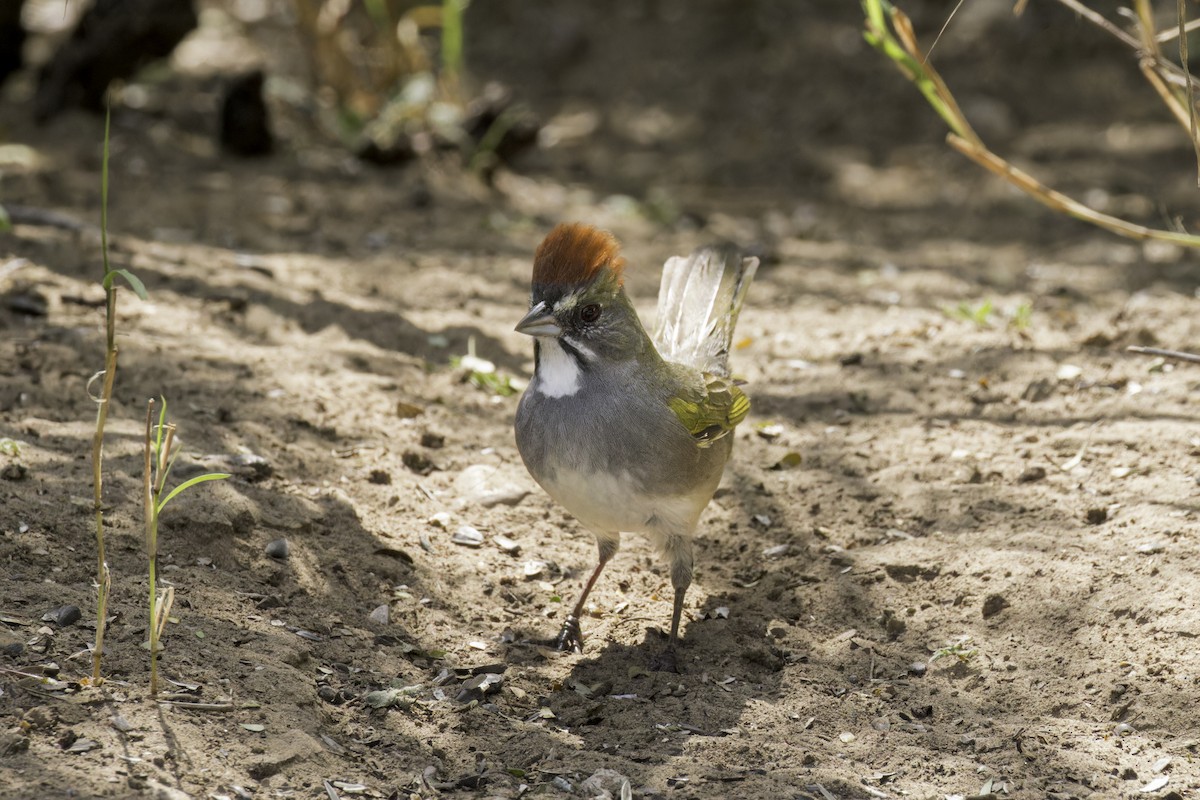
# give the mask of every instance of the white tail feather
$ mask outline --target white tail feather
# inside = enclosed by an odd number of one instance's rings
[[[759,262],[757,258],[744,258],[732,248],[703,247],[686,257],[671,257],[664,265],[658,300],[658,308],[653,337],[660,354],[667,360],[682,363],[723,376],[728,375],[728,357],[738,316]]]

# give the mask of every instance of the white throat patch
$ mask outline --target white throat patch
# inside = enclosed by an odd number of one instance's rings
[[[579,390],[581,383],[580,369],[573,356],[564,349],[556,338],[539,338],[539,360],[536,379],[532,386],[538,393],[550,398],[559,398],[573,395]]]

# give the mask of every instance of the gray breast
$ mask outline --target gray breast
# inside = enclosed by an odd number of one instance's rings
[[[553,479],[555,470],[565,468],[582,472],[628,473],[651,494],[688,494],[705,484],[715,488],[733,443],[728,436],[707,448],[700,448],[666,404],[666,395],[648,394],[645,382],[635,381],[635,364],[624,367],[584,371],[578,393],[556,399],[539,394],[532,382],[520,401],[516,417],[516,442],[530,473],[540,484]]]

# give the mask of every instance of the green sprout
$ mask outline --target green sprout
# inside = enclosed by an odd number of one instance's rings
[[[472,336],[468,341],[468,353],[463,356],[455,356],[450,359],[451,366],[465,370],[465,380],[477,388],[494,395],[506,397],[520,392],[520,387],[514,383],[512,377],[498,372],[494,362],[475,356],[475,340]]]
[[[1023,302],[1016,307],[1011,313],[1008,324],[1013,329],[1019,332],[1026,331],[1031,325],[1033,311],[1031,302]]]
[[[943,308],[943,313],[952,319],[972,322],[979,328],[990,327],[990,319],[995,310],[993,302],[989,299],[974,306],[964,300],[956,306],[948,306]]]
[[[931,663],[939,659],[952,656],[962,663],[970,661],[978,652],[977,648],[969,646],[972,640],[969,635],[964,635],[950,643],[945,647],[939,649],[933,653],[930,659]]]
[[[158,686],[157,662],[160,648],[159,643],[173,603],[173,587],[167,587],[160,597],[157,588],[157,556],[159,516],[171,500],[193,486],[203,482],[230,478],[229,473],[208,473],[192,477],[166,493],[166,481],[179,451],[175,446],[176,425],[167,422],[167,401],[161,397],[162,403],[157,426],[153,425],[153,399],[148,400],[146,416],[144,463],[144,507],[146,546],[149,564],[149,647],[151,660],[150,695],[156,695]]]

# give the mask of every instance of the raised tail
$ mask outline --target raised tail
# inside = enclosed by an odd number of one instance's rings
[[[757,257],[744,258],[735,248],[710,246],[698,249],[689,256],[669,258],[663,268],[653,340],[664,359],[689,365],[717,375],[729,376],[728,358],[735,326],[748,289],[759,263]]]

